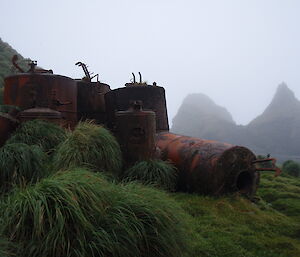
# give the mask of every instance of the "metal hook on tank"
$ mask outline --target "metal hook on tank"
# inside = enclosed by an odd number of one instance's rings
[[[139,83],[142,83],[142,77],[141,72],[138,72],[139,76]]]
[[[17,64],[18,58],[17,54],[16,56],[15,54],[12,58],[12,64],[16,67],[19,72],[23,73],[25,71]]]
[[[135,75],[132,71],[133,79],[133,83],[136,83],[136,80]]]

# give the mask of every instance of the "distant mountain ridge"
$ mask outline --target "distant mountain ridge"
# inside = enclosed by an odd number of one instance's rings
[[[247,146],[257,154],[265,154],[269,153],[281,160],[290,159],[295,159],[300,160],[300,102],[286,84],[282,83],[278,87],[276,92],[271,102],[262,114],[257,117],[245,126],[236,125],[228,111],[223,107],[218,106],[208,97],[202,94],[196,94],[188,95],[184,100],[173,120],[172,132],[191,136],[222,141],[238,145]]]

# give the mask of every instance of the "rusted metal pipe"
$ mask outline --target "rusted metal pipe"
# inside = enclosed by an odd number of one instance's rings
[[[91,77],[86,65],[86,64],[83,63],[79,61],[79,63],[78,61],[75,65],[82,67],[83,70],[85,74],[87,81],[91,82],[89,81],[91,81]]]
[[[275,171],[275,176],[279,176],[281,174],[282,170],[276,166],[276,160],[277,162],[276,158],[267,158],[263,159],[259,159],[255,160],[252,162],[253,164],[262,163],[271,162],[271,166],[273,167],[256,167],[256,171]]]
[[[12,58],[12,63],[18,71],[23,73],[24,71],[17,63],[18,59],[18,55],[14,55]]]
[[[239,191],[253,197],[256,190],[259,179],[259,175],[252,162],[257,158],[250,150],[244,147],[219,142],[211,140],[207,140],[178,135],[167,132],[162,132],[157,135],[156,144],[161,151],[161,158],[164,160],[169,160],[178,168],[179,172],[178,190],[197,193],[215,195]]]
[[[132,71],[133,79],[133,83],[136,83],[136,80],[135,75]]]

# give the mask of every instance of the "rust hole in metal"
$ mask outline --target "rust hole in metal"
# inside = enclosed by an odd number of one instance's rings
[[[237,190],[243,193],[247,193],[252,191],[254,182],[254,178],[253,177],[249,171],[241,171],[237,177],[236,182],[236,186]]]

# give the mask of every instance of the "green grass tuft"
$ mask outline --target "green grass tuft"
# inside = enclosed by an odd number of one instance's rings
[[[66,138],[66,133],[64,129],[55,124],[45,121],[36,119],[22,123],[10,138],[7,142],[7,144],[14,143],[22,143],[30,145],[37,145],[41,147],[44,151],[48,153],[52,153],[57,146]]]
[[[36,182],[40,178],[44,176],[46,171],[43,166],[44,166],[46,160],[46,156],[41,149],[37,146],[30,146],[25,144],[19,143],[15,143],[11,144],[7,144],[0,148],[0,190],[3,192],[9,191],[14,184],[21,185],[26,184],[30,182]]]
[[[109,131],[102,127],[89,122],[80,122],[75,129],[60,146],[55,155],[53,160],[55,169],[68,169],[73,167],[84,166],[94,170],[111,172],[115,174],[120,172],[122,164],[122,157],[120,147],[114,136]]]
[[[174,191],[176,186],[178,170],[171,164],[160,160],[147,160],[143,161],[137,163],[125,171],[123,177],[125,181],[132,181],[136,180],[146,185],[153,185],[170,191]]]
[[[8,240],[2,236],[0,236],[0,256],[3,257],[19,257],[15,255],[17,250],[16,244],[9,242],[9,240]]]
[[[121,212],[120,211],[126,209],[129,210],[124,218],[127,221],[129,226],[134,230],[132,233],[138,235],[138,247],[137,251],[132,251],[137,248],[133,246],[127,249],[127,254],[124,256],[152,256],[165,257],[186,256],[190,249],[189,244],[191,239],[190,234],[191,229],[188,225],[188,217],[184,211],[173,199],[169,198],[167,194],[162,191],[133,182],[131,183],[125,184],[120,192],[119,197],[111,216],[111,220],[119,217],[114,215]],[[120,253],[124,252],[126,249],[120,249]],[[127,235],[122,235],[122,239],[124,237]],[[121,220],[117,222],[118,224]]]
[[[93,173],[79,169],[71,171],[60,172],[29,187],[15,191],[13,195],[8,196],[1,211],[3,218],[3,232],[6,237],[20,246],[19,256],[28,257],[60,257],[89,256],[134,257],[138,256],[143,257],[155,256],[160,257],[182,257],[187,249],[188,237],[186,225],[186,216],[176,202],[160,191],[135,184],[117,185],[108,182],[98,173]]]

